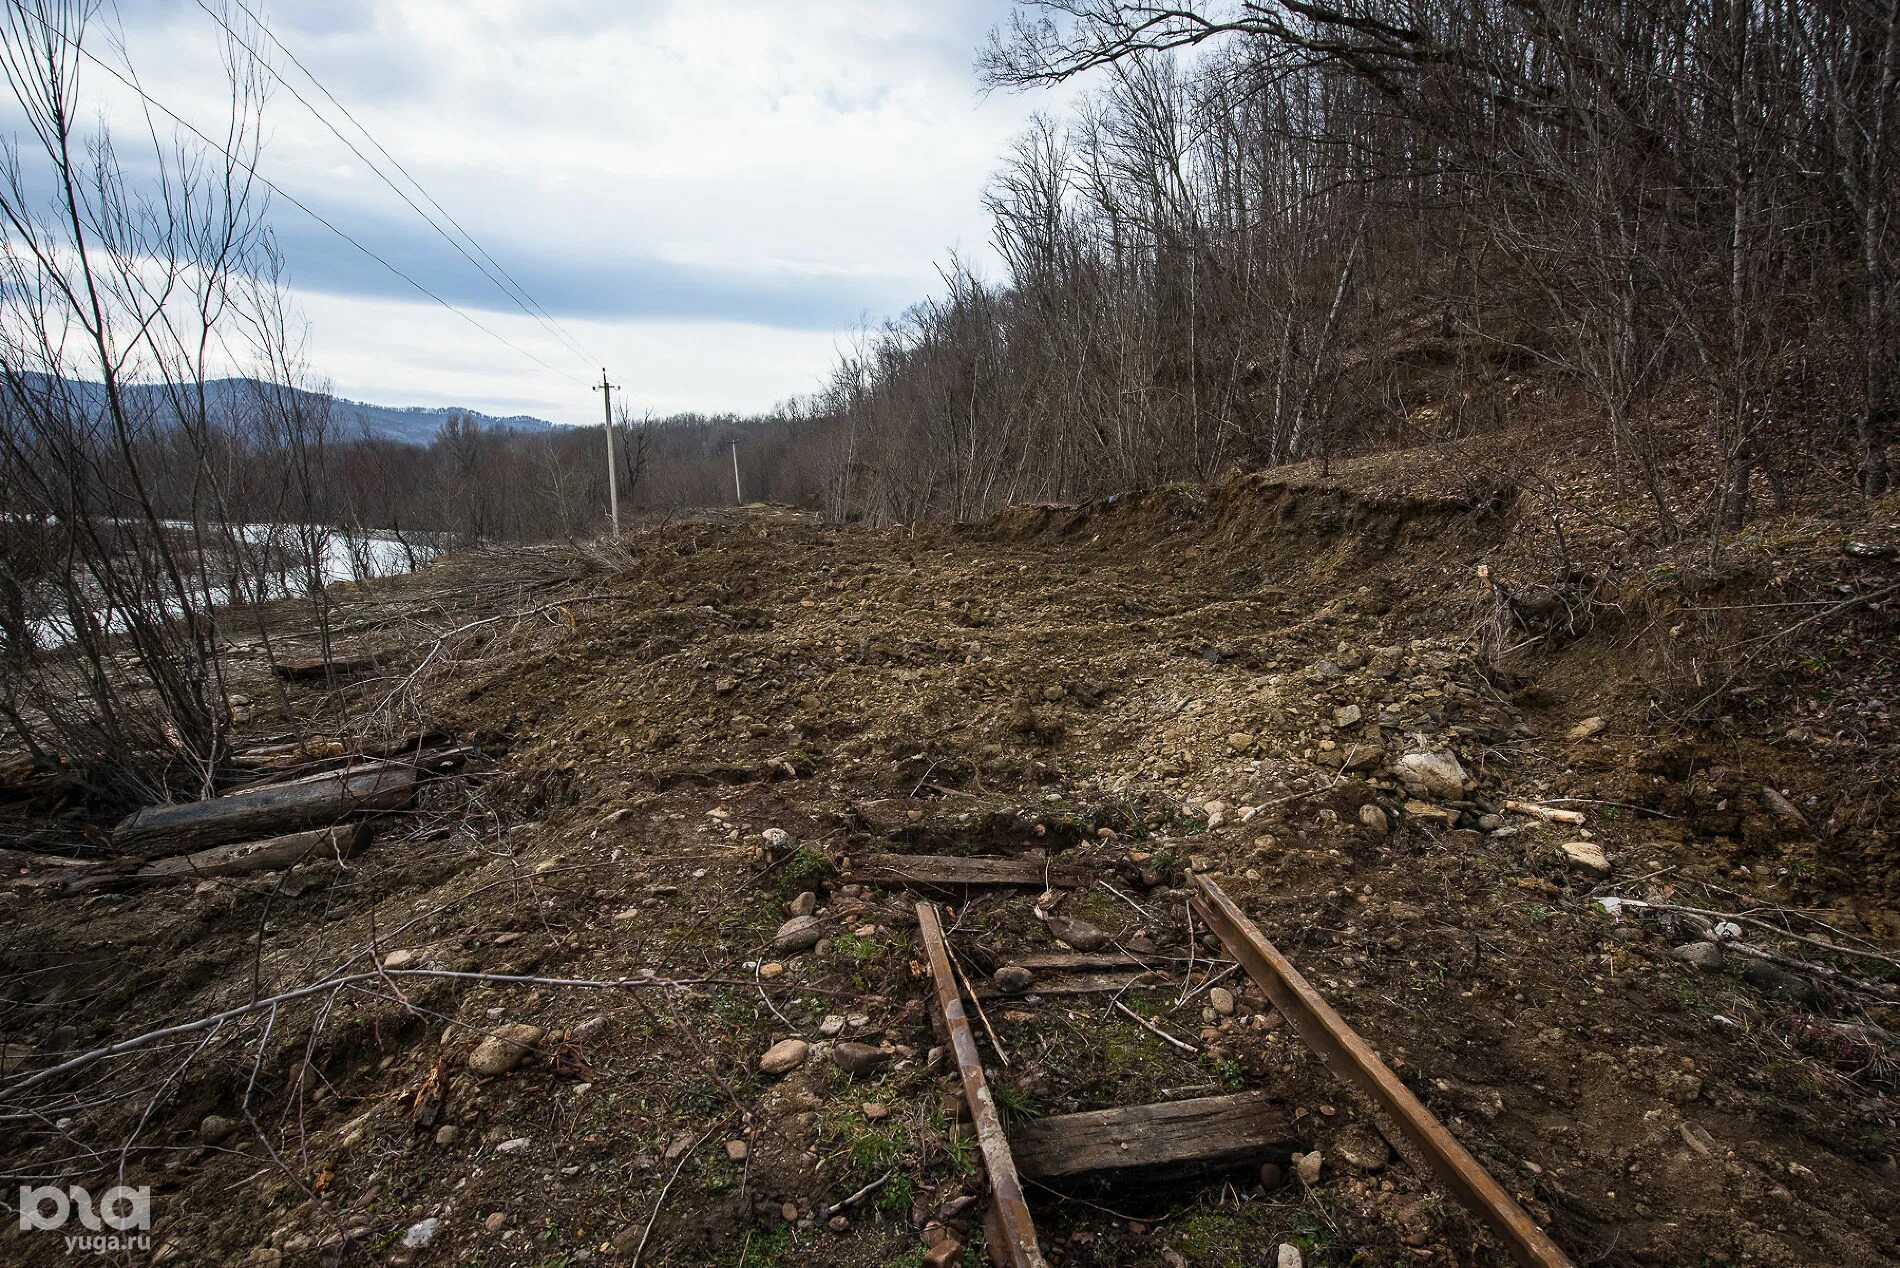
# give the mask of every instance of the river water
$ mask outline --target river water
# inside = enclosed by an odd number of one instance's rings
[[[442,547],[439,535],[360,532],[302,525],[257,523],[236,526],[234,533],[242,558],[235,570],[221,549],[195,559],[200,571],[188,580],[193,590],[193,607],[227,608],[235,600],[275,600],[308,593],[310,581],[302,566],[307,542],[318,547],[320,584],[394,576],[414,571],[432,560]],[[73,640],[73,625],[70,617],[52,609],[64,606],[53,595],[46,615],[32,622],[34,643],[42,649],[57,648]],[[94,609],[104,629],[115,632],[126,628],[126,613],[108,608],[102,596]],[[193,526],[186,521],[166,521],[165,528],[176,530],[187,543]],[[166,600],[165,609],[174,615],[183,609],[175,597]],[[74,584],[90,586],[83,577]]]

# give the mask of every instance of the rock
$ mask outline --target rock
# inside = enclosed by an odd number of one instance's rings
[[[768,827],[761,832],[761,838],[769,851],[776,854],[788,853],[792,848],[795,841],[787,831],[776,827]]]
[[[1321,1151],[1315,1150],[1308,1153],[1296,1155],[1293,1160],[1296,1175],[1302,1183],[1309,1186],[1317,1183],[1321,1176],[1324,1159]]]
[[[1361,825],[1379,835],[1389,834],[1391,827],[1390,821],[1385,811],[1377,803],[1367,802],[1360,806],[1357,817]]]
[[[923,1268],[946,1268],[957,1263],[962,1258],[963,1244],[960,1238],[947,1233],[924,1254],[922,1261]]]
[[[850,1222],[846,1216],[840,1214],[831,1216],[827,1223],[827,1228],[834,1233],[841,1234],[849,1230]]]
[[[1408,816],[1429,823],[1435,823],[1447,828],[1454,827],[1458,821],[1460,812],[1454,808],[1437,806],[1418,800],[1408,800],[1403,807]]]
[[[1606,729],[1608,723],[1602,716],[1591,716],[1579,722],[1568,731],[1567,738],[1573,741],[1579,741],[1593,737]]]
[[[1058,940],[1078,952],[1088,953],[1100,950],[1110,942],[1108,934],[1083,922],[1058,915],[1046,917],[1046,924],[1050,933]]]
[[[519,1137],[506,1140],[494,1146],[495,1152],[499,1154],[514,1154],[524,1152],[531,1147],[531,1138]]]
[[[1569,866],[1573,869],[1600,879],[1609,877],[1612,870],[1611,864],[1602,847],[1594,842],[1577,840],[1563,843],[1560,848]]]
[[[1435,1226],[1433,1219],[1422,1203],[1416,1200],[1406,1200],[1398,1204],[1393,1210],[1393,1218],[1399,1229],[1401,1242],[1408,1247],[1419,1248],[1426,1246],[1431,1239]]]
[[[732,1139],[725,1142],[724,1148],[729,1159],[736,1162],[746,1160],[749,1155],[749,1143],[742,1139]]]
[[[515,1069],[528,1059],[533,1049],[543,1038],[543,1029],[524,1023],[511,1023],[500,1027],[476,1046],[469,1056],[467,1063],[470,1070],[480,1075],[495,1076],[505,1074]]]
[[[998,969],[994,975],[993,981],[997,989],[1007,994],[1020,994],[1029,990],[1034,984],[1034,975],[1032,971],[1019,965],[1007,964]]]
[[[1222,1016],[1232,1016],[1236,1008],[1236,1003],[1234,995],[1227,987],[1215,986],[1209,992],[1209,1002],[1216,1013]]]
[[[776,1043],[762,1055],[759,1061],[759,1070],[769,1074],[783,1074],[795,1069],[804,1062],[809,1053],[809,1045],[803,1040],[791,1038]]]
[[[1760,959],[1749,957],[1741,965],[1741,977],[1756,989],[1773,994],[1778,994],[1801,1000],[1811,1000],[1815,991],[1809,980],[1801,975]]]
[[[454,1125],[444,1125],[437,1130],[434,1136],[434,1141],[438,1146],[447,1147],[454,1145],[460,1139],[461,1129]]]
[[[818,901],[816,893],[812,891],[804,891],[797,895],[788,906],[788,915],[793,918],[812,916],[817,909]]]
[[[399,949],[389,953],[383,960],[382,965],[384,969],[392,970],[410,967],[417,963],[419,956],[413,949]]]
[[[1358,704],[1350,704],[1336,708],[1333,712],[1333,724],[1336,729],[1345,729],[1358,724],[1363,719],[1363,710]]]
[[[785,964],[775,961],[770,961],[759,965],[758,974],[761,979],[768,980],[774,979],[783,975],[785,971]]]
[[[1348,1166],[1358,1171],[1371,1172],[1380,1170],[1391,1160],[1390,1146],[1374,1128],[1365,1124],[1352,1124],[1339,1133],[1332,1146],[1339,1158]]]
[[[1205,817],[1207,829],[1211,831],[1219,827],[1227,821],[1229,816],[1229,807],[1224,801],[1216,800],[1210,800],[1202,804],[1202,812]]]
[[[201,1122],[199,1132],[200,1141],[207,1145],[215,1145],[230,1137],[237,1128],[237,1124],[235,1120],[216,1114],[206,1116]]]
[[[1245,731],[1234,731],[1227,736],[1227,743],[1230,749],[1236,752],[1244,752],[1253,746],[1256,738],[1254,733]]]
[[[1409,791],[1419,796],[1434,796],[1444,799],[1454,799],[1463,795],[1467,782],[1467,775],[1455,755],[1445,749],[1406,754],[1390,765],[1390,769]]]
[[[1276,1259],[1276,1268],[1303,1268],[1303,1257],[1301,1251],[1295,1246],[1289,1243],[1281,1243],[1278,1247]]]
[[[496,1211],[489,1214],[484,1220],[484,1228],[491,1233],[499,1232],[507,1227],[509,1220],[507,1213],[503,1211]],[[628,1244],[626,1248],[630,1252],[642,1231],[642,1226],[629,1226],[614,1237],[615,1245],[619,1243],[621,1236],[630,1232],[635,1236]]]
[[[1719,1146],[1709,1132],[1694,1120],[1686,1120],[1679,1126],[1679,1133],[1684,1142],[1703,1157],[1714,1157]]]
[[[843,1015],[835,1014],[828,1014],[821,1021],[818,1028],[820,1034],[826,1037],[834,1037],[844,1030],[846,1023],[846,1019]]]
[[[861,1104],[861,1112],[866,1119],[873,1122],[880,1121],[888,1117],[890,1113],[889,1107],[882,1102],[868,1101]]]
[[[1723,966],[1725,957],[1721,947],[1715,943],[1699,941],[1680,946],[1671,951],[1671,957],[1681,962],[1706,971],[1719,971]]]
[[[1789,828],[1797,830],[1805,830],[1808,826],[1807,820],[1798,807],[1778,790],[1770,786],[1764,786],[1760,792],[1760,801],[1773,817]]]
[[[773,938],[773,950],[781,954],[790,954],[805,951],[816,945],[824,936],[822,924],[814,915],[794,916],[779,927]]]
[[[411,1225],[404,1233],[401,1239],[401,1245],[408,1249],[422,1249],[432,1244],[442,1228],[442,1221],[438,1218],[430,1217]]]
[[[856,1042],[847,1042],[836,1045],[832,1053],[832,1062],[855,1079],[872,1076],[887,1065],[894,1055],[872,1045]]]
[[[1271,1192],[1281,1187],[1285,1181],[1285,1170],[1280,1164],[1272,1162],[1262,1163],[1259,1169],[1259,1180],[1264,1191]]]

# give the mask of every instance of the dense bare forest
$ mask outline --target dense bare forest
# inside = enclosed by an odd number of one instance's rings
[[[1060,498],[1500,429],[1535,418],[1575,418],[1593,431],[1669,533],[1732,528],[1797,471],[1875,495],[1887,489],[1897,387],[1896,204],[1900,197],[1900,7],[1888,0],[1809,3],[1146,4],[1052,0],[1023,5],[981,58],[989,85],[1020,90],[1094,71],[1093,87],[1071,119],[1046,119],[1018,142],[988,194],[1008,275],[994,283],[952,260],[946,292],[863,342],[822,395],[819,412],[844,423],[833,508],[890,520],[978,516],[1015,501]],[[1656,431],[1687,422],[1700,438],[1685,470],[1665,472]]]

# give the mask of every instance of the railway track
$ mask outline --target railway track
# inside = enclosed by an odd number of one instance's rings
[[[1006,1126],[988,1079],[978,1028],[997,1052],[1003,1043],[982,1006],[983,989],[960,969],[937,902],[925,896],[916,907],[934,1020],[953,1058],[991,1191],[984,1228],[991,1261],[1009,1268],[1042,1268],[1046,1264],[1024,1183],[1188,1171],[1217,1172],[1289,1157],[1298,1143],[1287,1112],[1268,1089],[1084,1111]],[[1363,1096],[1383,1122],[1385,1135],[1475,1217],[1516,1262],[1529,1268],[1568,1268],[1572,1261],[1403,1083],[1213,880],[1197,875],[1191,882],[1189,908],[1331,1073]],[[882,856],[865,864],[862,875],[890,888],[928,889],[1042,884],[1046,874],[1031,860]],[[1045,993],[1095,991],[1141,984],[1143,962],[1127,955],[1019,956],[1058,973],[1037,990]],[[1172,1043],[1180,1043],[1131,1010],[1127,1014]]]

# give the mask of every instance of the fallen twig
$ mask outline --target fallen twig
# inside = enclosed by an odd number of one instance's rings
[[[1115,1008],[1175,1048],[1186,1053],[1198,1055],[1200,1050],[1193,1045],[1170,1034],[1117,999],[1111,1002]]]

